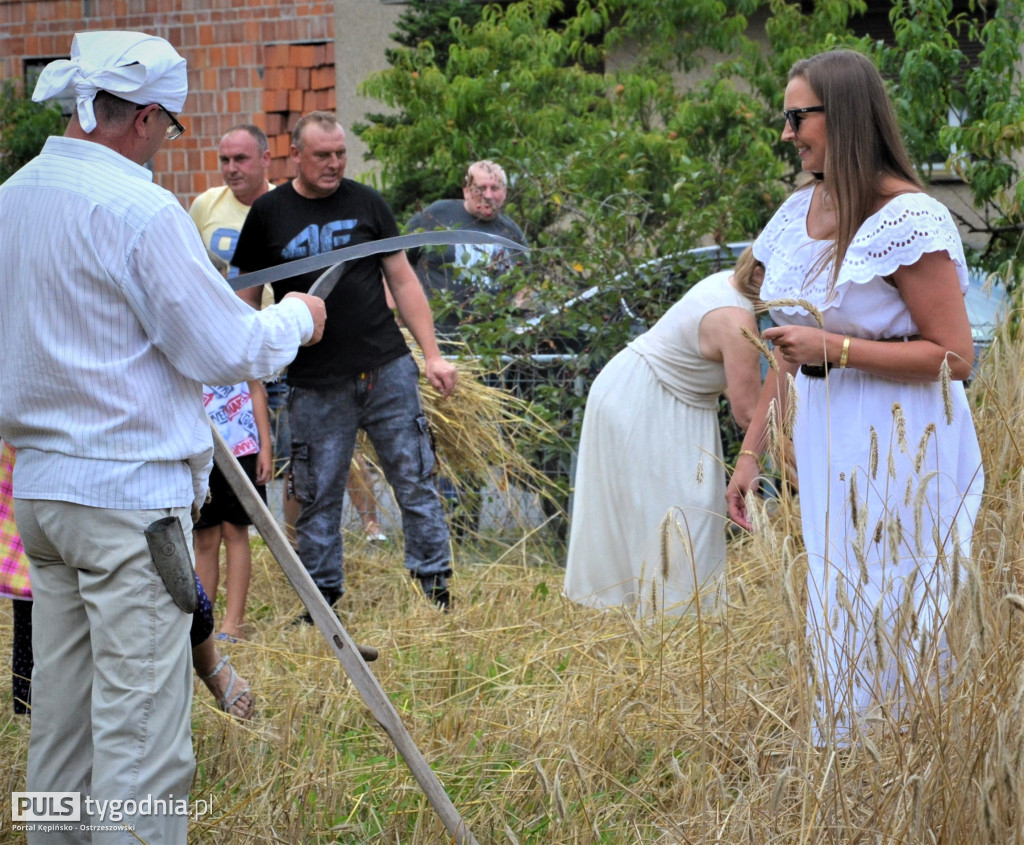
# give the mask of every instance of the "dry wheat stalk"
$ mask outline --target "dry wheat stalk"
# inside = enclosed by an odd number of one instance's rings
[[[1024,557],[1022,455],[1016,444],[1024,442],[1024,342],[1000,338],[972,387],[972,405],[986,463],[984,510],[969,558],[951,533],[950,568],[963,567],[959,599],[946,627],[957,660],[943,696],[927,685],[910,689],[916,712],[907,725],[887,716],[873,727],[862,750],[815,749],[810,732],[814,701],[803,623],[803,556],[795,525],[796,501],[750,502],[759,533],[729,543],[729,581],[741,579],[743,600],[699,627],[691,620],[639,625],[627,615],[582,608],[560,599],[560,555],[523,538],[526,563],[490,563],[505,551],[494,545],[461,554],[452,583],[456,604],[447,617],[426,606],[403,571],[399,550],[350,548],[346,564],[348,592],[338,607],[348,630],[382,650],[374,671],[481,841],[573,845],[586,842],[656,843],[701,842],[820,845],[865,842],[966,844],[1022,842],[1024,660],[1019,573]],[[252,586],[250,640],[230,647],[233,665],[253,684],[261,714],[255,726],[236,725],[211,708],[205,688],[197,687],[193,716],[197,771],[194,795],[214,795],[215,814],[190,826],[190,841],[203,845],[268,845],[281,842],[397,842],[430,845],[446,841],[410,790],[408,776],[386,751],[386,742],[314,633],[287,625],[299,606],[277,568],[257,543]],[[0,718],[0,739],[9,791],[24,788],[28,724]],[[888,516],[883,528],[890,558],[907,552],[903,526]],[[0,601],[0,644],[10,646],[10,604]],[[23,841],[9,823],[0,822],[0,844]],[[916,624],[905,606],[900,611],[904,635]],[[708,678],[703,705],[695,678]],[[888,654],[895,669],[912,656]]]

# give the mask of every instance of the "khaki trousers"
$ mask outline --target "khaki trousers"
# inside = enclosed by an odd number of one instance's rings
[[[168,814],[125,813],[147,799],[186,803],[195,767],[190,734],[191,685],[190,617],[175,606],[155,569],[144,534],[145,527],[162,516],[178,515],[191,550],[191,521],[187,509],[131,511],[94,508],[65,502],[15,499],[15,518],[30,563],[33,594],[33,691],[27,786],[28,791],[80,792],[82,825],[114,829],[29,833],[29,843],[100,844],[149,842],[170,845],[187,842],[188,815]]]

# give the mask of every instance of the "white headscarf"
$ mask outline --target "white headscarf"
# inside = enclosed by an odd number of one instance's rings
[[[39,76],[32,99],[38,103],[72,91],[76,96],[78,118],[85,133],[91,133],[97,125],[92,102],[98,91],[105,91],[139,105],[159,104],[171,112],[180,112],[187,96],[186,62],[165,39],[143,33],[111,31],[77,33],[73,40],[69,60],[57,60],[47,65]]]

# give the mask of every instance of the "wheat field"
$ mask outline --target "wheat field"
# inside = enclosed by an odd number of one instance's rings
[[[451,613],[430,607],[404,572],[398,547],[370,545],[351,535],[347,547],[347,592],[338,606],[343,625],[357,641],[379,647],[381,658],[370,666],[476,839],[489,843],[1022,843],[1024,784],[1024,592],[1021,588],[1024,420],[1024,344],[1000,337],[971,388],[986,467],[986,499],[956,609],[947,622],[956,662],[943,693],[919,689],[909,728],[877,731],[870,740],[846,749],[815,749],[809,731],[813,701],[804,667],[800,557],[793,554],[795,512],[784,500],[756,536],[734,538],[729,549],[728,602],[716,613],[636,621],[624,612],[584,609],[562,598],[559,545],[542,529],[502,540],[475,537],[457,547]],[[234,663],[253,685],[260,715],[252,724],[239,724],[219,712],[202,684],[196,686],[192,723],[197,764],[193,794],[213,808],[189,828],[194,843],[384,843],[428,845],[453,841],[315,628],[290,625],[300,606],[274,559],[257,540],[249,612],[250,639],[228,647]],[[0,736],[8,792],[23,789],[29,722],[12,716],[6,687],[1,697]],[[0,650],[10,653],[10,603],[0,613]],[[20,841],[7,814],[0,821],[0,842]]]

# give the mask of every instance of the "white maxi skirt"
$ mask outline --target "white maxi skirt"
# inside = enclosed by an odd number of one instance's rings
[[[808,564],[807,633],[818,707],[815,741],[847,744],[876,719],[901,720],[916,691],[941,678],[950,666],[943,626],[970,551],[973,526],[980,506],[983,481],[980,451],[963,384],[953,382],[945,399],[941,383],[899,383],[854,370],[832,370],[826,379],[797,375],[798,406],[794,433],[803,535]]]
[[[706,605],[720,593],[725,569],[725,484],[717,410],[690,406],[665,389],[641,355],[627,347],[614,357],[595,379],[586,404],[578,457],[564,592],[572,601],[598,608],[624,606],[640,616],[662,611],[678,615],[692,608],[696,592]]]

